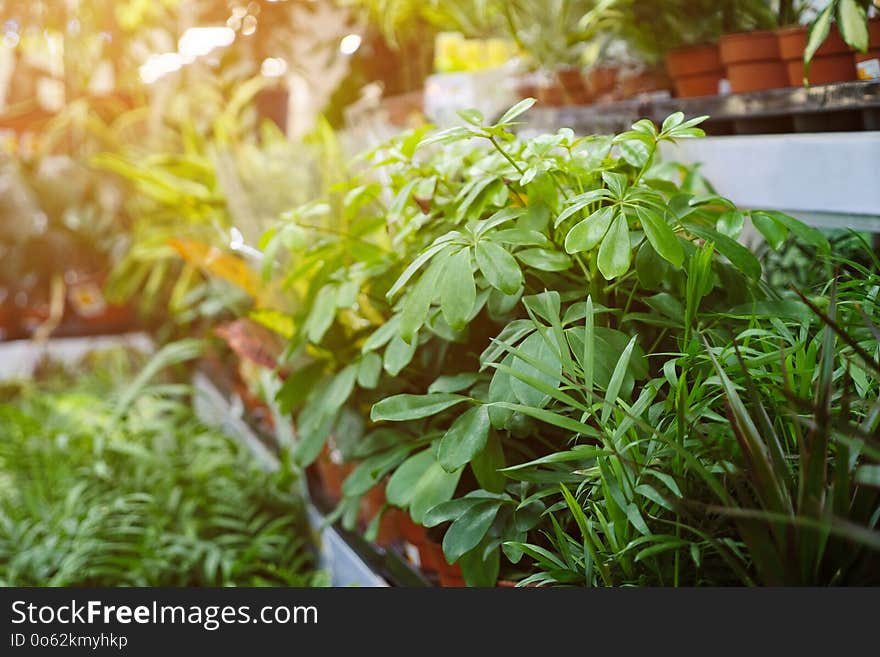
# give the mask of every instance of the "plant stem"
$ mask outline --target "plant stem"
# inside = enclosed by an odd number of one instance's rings
[[[494,136],[490,136],[489,139],[492,144],[495,148],[514,168],[521,176],[525,173],[521,168],[506,151],[503,150],[496,140]]]

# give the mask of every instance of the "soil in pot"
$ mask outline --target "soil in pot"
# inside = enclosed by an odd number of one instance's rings
[[[675,92],[678,97],[692,97],[716,95],[721,81],[724,77],[724,68],[721,61],[719,47],[715,44],[707,44],[671,50],[666,57],[666,69],[672,80]]]
[[[778,39],[774,31],[757,31],[731,34],[722,36],[719,43],[721,58],[726,70],[732,93],[744,93],[784,87],[788,86],[788,76],[785,64],[780,57]]]
[[[826,84],[854,80],[856,76],[855,66],[850,49],[844,41],[836,27],[831,30],[827,39],[816,52],[809,69],[809,84]],[[808,37],[808,27],[801,26],[777,30],[780,56],[785,62],[789,86],[802,86],[804,79],[804,68],[803,57]]]

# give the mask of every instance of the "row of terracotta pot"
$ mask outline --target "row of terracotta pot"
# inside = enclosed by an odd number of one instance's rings
[[[804,79],[803,56],[808,36],[808,27],[802,26],[771,31],[762,31],[724,35],[717,45],[703,45],[673,50],[667,56],[667,69],[674,82],[676,94],[681,98],[717,94],[722,79],[728,79],[731,93],[743,93],[778,88],[802,86]],[[828,37],[816,53],[809,68],[809,83],[814,85],[857,80],[857,63],[880,57],[880,20],[875,19],[869,22],[870,47],[867,53],[854,52],[843,40],[836,28],[832,29]]]
[[[615,101],[636,96],[640,94],[669,88],[670,82],[665,72],[649,69],[629,74],[623,74],[620,68],[615,66],[597,66],[585,73],[578,68],[572,67],[560,69],[551,77],[537,84],[523,83],[519,85],[518,92],[521,97],[536,97],[543,106],[582,105]]]

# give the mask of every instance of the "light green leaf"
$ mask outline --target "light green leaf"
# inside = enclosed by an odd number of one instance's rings
[[[838,24],[841,35],[846,43],[855,49],[863,53],[867,51],[869,38],[866,15],[863,8],[854,0],[840,0],[838,11]]]
[[[475,254],[477,265],[490,284],[495,288],[506,294],[513,294],[519,289],[523,279],[521,270],[513,256],[505,249],[496,243],[482,240],[475,246]]]
[[[678,269],[683,265],[684,253],[681,243],[667,222],[656,212],[650,208],[638,206],[636,212],[644,230],[648,240],[657,253]]]
[[[445,320],[455,330],[461,330],[465,325],[473,309],[476,298],[476,287],[471,262],[471,252],[469,248],[465,248],[450,257],[446,269],[446,275],[440,285],[441,307]]]
[[[479,405],[471,408],[457,418],[441,439],[438,451],[438,459],[443,468],[448,472],[452,472],[470,462],[473,457],[485,447],[491,425],[487,406]]]
[[[603,276],[607,280],[623,275],[628,271],[632,255],[627,222],[623,214],[618,213],[601,244],[598,255],[598,267]]]
[[[458,518],[451,525],[444,536],[443,543],[443,550],[448,562],[453,563],[457,561],[467,552],[476,547],[484,537],[491,526],[499,510],[499,503],[494,499],[471,506]]]
[[[574,253],[591,250],[601,241],[608,231],[616,212],[615,207],[607,206],[601,208],[574,226],[567,234],[564,245],[567,253]]]
[[[401,394],[386,398],[378,402],[372,407],[370,416],[372,421],[406,421],[423,418],[436,414],[468,399],[467,397],[461,395],[445,393],[435,393],[426,395]]]

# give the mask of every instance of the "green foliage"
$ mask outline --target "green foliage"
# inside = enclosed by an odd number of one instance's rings
[[[388,504],[406,509],[415,521],[443,531],[446,559],[459,563],[470,585],[491,585],[502,570],[542,584],[662,584],[751,582],[759,580],[757,562],[734,519],[712,495],[725,491],[742,455],[730,422],[724,419],[726,394],[703,341],[708,339],[714,351],[760,325],[768,335],[793,333],[785,318],[811,315],[805,303],[766,284],[760,261],[736,240],[748,218],[773,246],[793,238],[826,255],[829,245],[822,235],[779,212],[739,210],[687,169],[658,159],[658,144],[701,136],[700,120],[673,114],[659,127],[644,119],[621,135],[576,137],[569,129],[521,140],[510,129],[534,101],[524,100],[491,125],[476,111],[461,112],[464,125],[431,134],[421,129],[400,136],[361,158],[369,167],[325,204],[311,204],[291,212],[263,238],[264,275],[293,299],[287,356],[292,372],[280,389],[279,402],[296,417],[298,462],[308,465],[333,433],[345,459],[361,461],[344,488],[341,517],[352,522],[360,494],[385,480]],[[769,367],[779,346],[768,337],[757,363]],[[735,358],[724,357],[728,379],[743,383]],[[373,424],[351,423],[346,418],[369,414]],[[806,352],[813,333],[795,332]]]
[[[228,437],[201,424],[192,414],[185,387],[166,381],[146,387],[140,381],[118,396],[119,384],[132,375],[128,358],[108,372],[105,367],[71,385],[69,376],[58,377],[51,383],[29,384],[0,406],[0,580],[6,586],[184,586],[269,585],[302,586],[316,583],[314,555],[302,501],[295,489],[296,479],[287,465],[274,474],[259,470],[249,453]],[[164,352],[165,364],[193,354]]]

